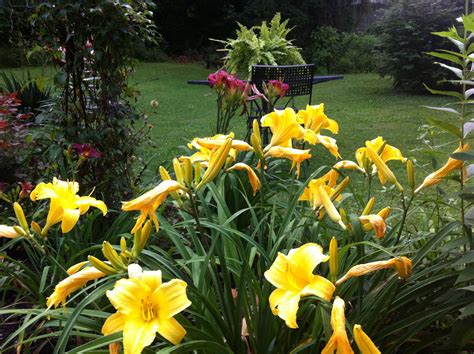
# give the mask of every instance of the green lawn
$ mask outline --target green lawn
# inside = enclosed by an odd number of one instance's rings
[[[340,134],[336,137],[343,158],[353,159],[355,149],[363,145],[366,139],[370,139],[380,135],[384,136],[389,143],[398,147],[409,157],[424,158],[412,151],[417,145],[418,128],[426,122],[426,118],[433,117],[448,119],[445,115],[426,109],[422,105],[443,105],[446,101],[445,97],[419,96],[397,93],[392,90],[390,81],[373,74],[345,75],[345,79],[314,85],[313,104],[325,102],[327,114],[338,121],[340,125]],[[195,136],[205,136],[211,133],[215,118],[215,95],[207,86],[188,85],[186,81],[190,79],[205,79],[211,70],[197,64],[155,63],[140,63],[131,79],[131,83],[136,85],[141,93],[138,102],[139,108],[146,111],[153,126],[152,135],[156,148],[146,147],[147,154],[153,159],[151,166],[155,167],[179,153],[179,148]],[[245,135],[246,124],[244,118],[238,116],[233,123],[233,129],[239,138]],[[314,149],[315,162],[326,161],[331,156],[320,145]],[[152,99],[158,100],[160,106],[153,110],[149,104]],[[39,75],[42,70],[36,67],[32,72]],[[306,101],[302,100],[298,106],[303,108]]]
[[[337,139],[343,158],[353,159],[355,149],[364,144],[365,140],[381,135],[385,137],[389,143],[398,147],[408,156],[413,157],[413,151],[417,146],[418,128],[430,117],[443,118],[442,114],[426,109],[422,105],[443,105],[446,101],[445,97],[419,96],[397,93],[392,90],[390,81],[373,74],[345,75],[345,79],[315,85],[313,92],[313,104],[325,103],[327,114],[338,121],[340,125],[340,132]],[[209,135],[215,119],[215,96],[208,87],[189,85],[185,82],[190,79],[206,79],[209,70],[199,65],[166,63],[143,63],[138,65],[132,79],[137,85],[142,94],[139,100],[140,108],[150,111],[149,118],[154,127],[152,134],[157,145],[156,154],[157,162],[171,158],[178,152],[176,146],[184,143],[196,136]],[[246,127],[244,119],[239,117],[233,122],[233,129],[239,137],[243,137]],[[321,155],[325,159],[329,156],[319,145],[314,152],[314,156]],[[148,103],[153,99],[159,100],[159,106],[153,113]],[[304,107],[306,101],[302,100],[298,107]],[[423,157],[415,154],[418,159]]]

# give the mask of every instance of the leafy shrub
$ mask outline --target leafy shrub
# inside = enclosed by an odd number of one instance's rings
[[[224,44],[224,48],[220,50],[227,52],[224,58],[224,68],[232,73],[236,73],[241,72],[250,75],[251,67],[258,64],[281,65],[290,64],[303,64],[304,62],[299,49],[292,44],[292,40],[287,39],[288,34],[291,32],[291,28],[287,28],[288,20],[281,22],[281,15],[277,12],[270,22],[269,27],[264,20],[261,25],[248,28],[240,24],[235,39],[227,39],[226,41],[214,40]]]
[[[406,91],[423,91],[423,83],[433,87],[439,87],[438,82],[447,78],[446,74],[439,70],[426,53],[434,50],[447,48],[447,42],[444,38],[434,37],[431,33],[449,27],[462,10],[463,0],[457,1],[421,0],[423,1],[401,1],[394,4],[386,14],[380,25],[381,41],[380,49],[381,55],[379,74],[393,78],[394,88]]]
[[[48,121],[60,127],[66,146],[72,144],[89,144],[102,153],[101,161],[86,159],[75,176],[88,191],[95,187],[102,193],[110,204],[117,204],[121,200],[120,193],[129,194],[134,183],[134,163],[140,143],[147,141],[148,124],[134,108],[133,103],[138,92],[127,85],[128,76],[132,69],[134,61],[132,57],[136,48],[154,41],[154,26],[151,20],[151,2],[143,0],[134,1],[132,6],[128,0],[74,1],[45,1],[35,8],[35,12],[32,16],[32,24],[39,35],[34,50],[45,50],[58,69],[58,73],[55,80],[59,87],[60,93],[57,104],[49,113]]]
[[[372,72],[376,69],[378,61],[375,53],[375,49],[378,43],[378,39],[375,35],[344,32],[338,32],[334,27],[323,26],[312,32],[311,39],[311,43],[308,50],[311,61],[316,64],[316,70],[321,73],[357,73]]]

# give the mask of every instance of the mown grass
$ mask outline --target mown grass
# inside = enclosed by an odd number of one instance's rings
[[[399,93],[392,90],[390,80],[374,74],[345,75],[344,79],[315,85],[313,92],[313,104],[325,103],[327,114],[340,123],[340,134],[336,137],[343,159],[354,159],[355,150],[364,144],[365,140],[381,135],[391,144],[400,148],[407,156],[426,162],[427,158],[418,152],[412,151],[420,146],[417,140],[419,127],[426,123],[426,118],[449,119],[445,114],[432,111],[422,106],[434,106],[446,104],[446,98],[427,95],[414,95]],[[156,166],[166,162],[179,153],[179,146],[183,146],[195,136],[205,136],[210,134],[215,121],[215,94],[207,87],[186,84],[189,79],[206,79],[210,70],[198,64],[154,63],[139,63],[131,78],[131,82],[141,93],[137,102],[139,109],[147,114],[150,122],[153,126],[151,134],[154,145],[145,147],[147,160],[151,159],[150,168],[155,171]],[[320,146],[313,148],[314,164],[327,163],[333,158]],[[246,130],[246,123],[244,117],[237,117],[231,127],[238,137],[244,137]],[[34,75],[51,75],[52,70],[35,68],[31,70]],[[297,106],[303,108],[308,98],[297,99]],[[150,108],[150,102],[154,98],[160,103],[156,109]],[[22,69],[14,69],[14,73],[20,74]]]

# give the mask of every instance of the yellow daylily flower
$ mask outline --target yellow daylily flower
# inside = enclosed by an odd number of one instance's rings
[[[107,335],[123,330],[123,345],[125,354],[139,354],[146,347],[152,344],[157,333],[175,345],[181,342],[186,333],[186,329],[173,317],[191,305],[186,293],[187,282],[177,279],[162,283],[161,271],[144,271],[139,277],[127,279],[121,279],[116,282],[113,290],[106,291],[107,296],[117,312],[108,317],[102,328],[102,334]]]
[[[353,330],[354,339],[359,349],[361,354],[378,354],[382,353],[380,351],[375,345],[367,334],[363,331],[361,325],[358,324],[354,325]]]
[[[78,270],[87,262],[82,262],[75,265],[68,269],[68,273],[70,276],[66,278],[57,284],[54,291],[47,300],[47,306],[49,310],[52,306],[57,307],[61,304],[65,305],[65,300],[69,295],[85,285],[89,281],[98,279],[107,275],[93,267],[86,267],[81,270]]]
[[[264,151],[266,151],[273,147],[279,146],[291,149],[292,145],[291,143],[292,139],[303,139],[305,134],[305,130],[298,121],[295,111],[291,108],[286,108],[283,110],[276,110],[262,117],[261,122],[261,127],[270,127],[272,133],[272,137],[269,145],[265,147]]]
[[[253,169],[248,165],[244,163],[236,163],[231,167],[227,169],[227,171],[238,170],[243,170],[247,172],[248,178],[252,187],[253,191],[253,195],[255,195],[258,190],[261,186],[261,183],[258,177]]]
[[[301,168],[301,163],[307,159],[311,158],[310,150],[303,150],[285,147],[278,146],[274,146],[266,151],[265,157],[284,158],[288,159],[292,161],[292,165],[291,170],[296,166],[296,171],[297,177],[299,177]]]
[[[400,278],[405,279],[411,275],[412,271],[412,261],[408,258],[403,256],[401,257],[393,258],[389,260],[383,261],[377,261],[364,264],[357,265],[349,269],[349,271],[340,279],[336,283],[336,285],[340,285],[345,281],[353,277],[358,277],[367,274],[371,273],[378,270],[392,268],[396,270]]]
[[[170,193],[180,190],[187,190],[184,186],[173,180],[164,180],[159,185],[135,199],[127,202],[122,202],[122,210],[127,211],[140,211],[141,214],[137,220],[135,225],[131,232],[134,233],[141,228],[148,216],[152,220],[155,225],[157,231],[158,231],[159,225],[158,220],[155,213],[157,208],[164,202]]]
[[[334,188],[329,186],[327,176],[327,174],[319,178],[311,180],[308,184],[308,187],[305,188],[302,194],[299,199],[301,201],[308,201],[314,210],[315,210],[323,206],[326,211],[332,220],[340,225],[343,229],[347,229],[346,228],[339,213],[332,202],[331,197],[336,198],[334,194],[337,190]],[[343,183],[346,185],[348,183]]]
[[[325,129],[330,131],[334,134],[338,134],[339,130],[339,125],[335,120],[328,118],[324,111],[324,104],[322,103],[318,105],[307,105],[305,110],[298,110],[297,116],[299,123],[303,124],[305,129],[309,129],[315,132],[315,133],[319,133],[321,129]]]
[[[326,345],[322,350],[321,354],[332,354],[335,352],[338,354],[352,354],[354,353],[350,345],[348,337],[345,329],[346,325],[345,316],[344,309],[345,311],[345,305],[344,301],[340,297],[336,296],[333,305],[331,313],[331,325],[333,332],[329,340]]]
[[[329,301],[332,297],[336,287],[327,279],[321,276],[313,274],[315,267],[321,263],[328,260],[329,256],[324,255],[322,247],[314,243],[308,243],[300,247],[289,251],[288,255],[279,253],[271,268],[264,273],[266,279],[277,288],[271,294],[269,300],[271,309],[274,315],[278,315],[281,319],[285,320],[286,325],[290,328],[298,328],[296,318],[300,299],[305,296],[314,295]]]
[[[399,183],[395,175],[379,155],[371,146],[367,144],[366,149],[367,156],[373,163],[377,170],[379,179],[381,184],[384,185],[388,181],[391,183],[395,184],[397,188],[401,191],[403,191],[403,187]]]
[[[385,219],[389,216],[391,211],[390,207],[386,207],[376,214],[362,215],[358,218],[362,224],[364,231],[368,232],[373,229],[377,238],[384,238],[386,231],[386,226]]]
[[[445,165],[436,171],[430,174],[425,178],[423,182],[415,191],[416,194],[422,189],[440,183],[447,175],[456,170],[464,168],[464,161],[460,160],[452,159],[454,158],[449,157]],[[464,144],[461,148],[461,146],[452,153],[463,152],[468,151],[470,148],[469,144]],[[466,175],[463,173],[463,177]]]
[[[107,208],[104,202],[89,196],[78,196],[79,186],[77,182],[62,181],[54,177],[52,183],[41,183],[37,185],[30,195],[31,200],[35,201],[43,199],[50,199],[50,207],[47,217],[46,224],[41,232],[45,234],[50,227],[61,222],[61,228],[63,233],[67,233],[75,226],[78,221],[80,216],[87,212],[91,206],[97,208],[102,211],[105,216],[107,212]]]
[[[16,238],[21,236],[21,234],[16,231],[14,227],[5,225],[0,225],[0,237],[10,238],[11,239]]]

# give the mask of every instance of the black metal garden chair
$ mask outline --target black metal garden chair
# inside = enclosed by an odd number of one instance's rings
[[[284,97],[277,102],[277,109],[283,109],[290,106],[296,110],[294,98],[298,96],[308,96],[308,104],[311,104],[312,99],[313,79],[315,66],[312,64],[305,64],[303,65],[286,65],[282,66],[266,65],[256,65],[252,67],[251,79],[251,83],[255,85],[260,92],[263,92],[263,84],[271,80],[279,80],[289,85],[289,88]],[[252,128],[252,123],[254,119],[260,120],[261,117],[269,112],[269,105],[263,100],[258,103],[251,101],[249,110],[248,123],[248,138]]]

